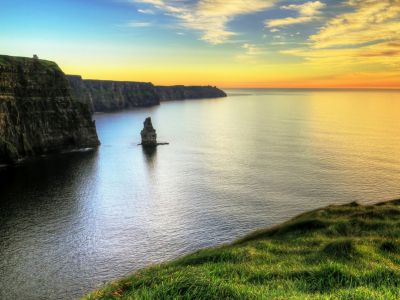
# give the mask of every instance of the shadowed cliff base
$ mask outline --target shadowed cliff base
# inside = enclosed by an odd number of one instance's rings
[[[351,299],[398,299],[400,295],[400,199],[373,205],[362,206],[354,202],[346,205],[333,205],[302,214],[285,223],[268,229],[255,232],[231,244],[216,248],[201,250],[172,262],[150,267],[118,281],[111,283],[88,295],[83,299]]]
[[[139,107],[146,107],[158,105],[163,101],[193,99],[200,99],[226,97],[226,93],[216,87],[210,86],[185,86],[181,85],[173,86],[155,86],[151,83],[139,82],[115,81],[101,80],[87,80],[78,75],[66,75],[69,81],[74,95],[79,101],[89,105],[94,112],[108,112]]]
[[[15,57],[0,55],[0,163],[12,163],[22,158],[37,156],[42,154],[75,149],[97,147],[99,143],[94,122],[92,120],[90,111],[87,105],[77,102],[72,98],[68,81],[58,65],[51,61],[41,60],[36,57],[32,58]]]

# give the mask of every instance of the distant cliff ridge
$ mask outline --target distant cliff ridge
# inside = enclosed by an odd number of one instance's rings
[[[177,85],[175,86],[156,86],[156,89],[161,101],[179,100],[192,99],[214,98],[223,97],[227,97],[226,93],[216,87],[210,86],[189,86]]]
[[[140,107],[145,107],[159,105],[160,99],[153,84],[140,82],[126,82],[98,80],[83,80],[81,76],[73,75],[67,75],[67,79],[69,80],[74,96],[81,102],[89,104],[93,111],[98,112],[105,112]]]
[[[66,75],[69,81],[74,95],[79,101],[90,105],[93,111],[98,112],[106,112],[139,107],[145,107],[159,105],[161,101],[209,98],[226,97],[226,94],[221,90],[215,87],[209,86],[155,86],[151,83],[135,82],[103,81],[105,80],[83,80],[80,76],[74,75]]]
[[[88,106],[73,100],[68,82],[64,74],[55,63],[35,58],[24,58],[0,55],[0,164],[13,162],[21,158],[56,151],[97,146],[99,143],[94,123],[91,118],[91,114]]]

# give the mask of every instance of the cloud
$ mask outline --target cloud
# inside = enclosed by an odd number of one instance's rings
[[[235,56],[235,59],[243,63],[250,64],[259,64],[260,62],[260,56],[267,54],[267,50],[265,47],[255,44],[249,43],[245,43],[240,47],[245,51]]]
[[[314,16],[320,13],[320,10],[324,8],[326,4],[319,1],[314,1],[316,2],[307,2],[303,4],[298,5],[294,4],[283,6],[280,8],[287,10],[293,10],[298,11],[301,16]]]
[[[332,19],[317,33],[309,38],[314,44],[315,48],[339,47],[360,45],[382,40],[391,41],[399,41],[400,25],[400,0],[350,0],[346,3],[355,11],[336,16]]]
[[[347,68],[351,68],[351,66],[375,66],[380,65],[381,67],[376,69],[389,69],[396,70],[398,74],[400,66],[400,41],[394,42],[383,42],[359,48],[329,48],[325,49],[311,48],[300,48],[280,51],[283,54],[291,55],[304,58],[308,64],[319,66],[323,66],[326,68],[338,68],[342,67]]]
[[[138,9],[138,12],[144,14],[154,14],[154,11],[150,9]]]
[[[152,25],[152,23],[146,22],[130,22],[126,24],[126,27],[148,27]]]
[[[287,49],[280,52],[284,54],[304,58],[303,64],[309,67],[321,68],[339,73],[345,74],[351,70],[368,70],[371,74],[371,79],[376,73],[375,77],[380,78],[378,74],[383,70],[400,76],[400,0],[347,0],[344,4],[348,11],[338,14],[327,21],[325,25],[314,34],[309,37],[307,45],[301,48]]]
[[[301,4],[293,4],[281,7],[281,9],[288,10],[293,10],[298,12],[299,16],[297,17],[290,17],[278,19],[266,20],[265,25],[270,28],[290,25],[308,23],[318,19],[322,9],[327,5],[319,1],[310,2],[312,1]]]
[[[289,25],[296,24],[307,23],[312,21],[316,18],[312,17],[299,17],[295,18],[289,17],[288,18],[269,20],[268,20],[266,24],[268,28],[284,26]]]
[[[246,50],[246,55],[254,56],[259,55],[264,53],[264,50],[257,46],[258,45],[247,43],[246,43],[242,45],[242,48]]]
[[[274,5],[277,0],[232,0],[228,1],[224,0],[200,0],[195,3],[183,0],[179,1],[175,0],[134,0],[135,2],[140,3],[150,4],[157,8],[166,12],[166,13],[175,17],[180,21],[180,26],[197,31],[201,33],[201,39],[212,44],[220,44],[228,41],[232,37],[238,33],[228,30],[227,24],[237,16],[242,15],[255,13],[269,8]]]

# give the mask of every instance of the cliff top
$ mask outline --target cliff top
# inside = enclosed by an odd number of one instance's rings
[[[20,65],[24,66],[25,65],[29,65],[34,63],[39,64],[42,68],[51,69],[56,69],[61,72],[61,70],[58,65],[54,62],[46,60],[31,58],[25,57],[21,57],[4,55],[0,55],[0,66],[13,66]]]
[[[399,264],[400,254],[400,200],[365,206],[352,203],[345,205],[333,205],[303,214],[281,225],[254,233],[233,244],[211,249],[202,250],[169,263],[158,265],[145,269],[123,279],[109,284],[84,298],[89,300],[96,299],[398,299],[400,280]]]

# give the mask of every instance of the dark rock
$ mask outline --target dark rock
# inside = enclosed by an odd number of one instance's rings
[[[142,131],[141,132],[142,146],[150,147],[154,147],[158,145],[157,140],[157,136],[156,131],[153,127],[150,116],[144,121],[144,127]]]
[[[93,147],[99,145],[96,129],[88,106],[73,100],[68,82],[64,74],[55,63],[35,58],[25,58],[0,55],[0,163],[12,163],[19,159],[51,152]]]
[[[89,105],[94,112],[107,112],[138,107],[147,107],[161,104],[160,101],[209,98],[226,97],[226,94],[221,90],[215,87],[209,86],[155,86],[151,83],[135,82],[126,82],[95,80],[83,80],[79,75],[66,75],[69,81],[72,89],[73,95],[81,102]]]
[[[140,82],[131,82],[96,80],[83,80],[81,76],[73,75],[67,75],[67,79],[69,80],[73,94],[80,102],[90,105],[93,112],[108,112],[139,107],[146,107],[158,105],[160,104],[160,99],[153,84]]]
[[[216,87],[210,86],[188,86],[178,85],[176,86],[156,86],[156,89],[161,101],[179,100],[192,99],[197,99],[214,98],[225,97],[227,96],[225,92],[221,90]]]

